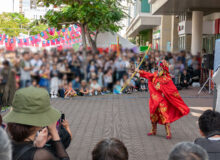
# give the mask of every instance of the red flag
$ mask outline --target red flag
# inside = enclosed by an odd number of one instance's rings
[[[42,41],[42,47],[46,47],[46,41]]]
[[[55,40],[51,40],[51,45],[55,45],[56,44]]]
[[[49,34],[53,36],[55,32],[55,28],[49,28]]]
[[[50,46],[50,40],[48,40],[47,39],[46,46]]]
[[[45,39],[48,39],[48,36],[46,31],[42,31],[44,32],[41,32],[41,36]]]
[[[23,47],[23,40],[22,39],[18,39],[18,45],[19,47]]]
[[[3,37],[0,37],[0,45],[3,45]]]
[[[61,35],[61,30],[57,30],[58,37],[59,36]]]
[[[56,40],[56,44],[60,44],[60,38],[57,38]]]
[[[65,38],[63,36],[61,39],[61,43],[65,43]]]

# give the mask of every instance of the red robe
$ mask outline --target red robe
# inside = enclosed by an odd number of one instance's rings
[[[150,113],[150,118],[153,123],[157,123],[162,124],[171,123],[175,121],[188,114],[190,110],[186,104],[185,104],[180,95],[171,78],[169,74],[168,73],[161,76],[158,76],[157,72],[153,73],[153,74],[148,72],[142,71],[140,71],[140,76],[145,78],[148,79],[148,85],[150,93],[150,99],[149,103]]]

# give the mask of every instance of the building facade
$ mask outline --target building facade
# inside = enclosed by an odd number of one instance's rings
[[[127,38],[132,40],[137,45],[141,47],[142,46],[146,46],[150,43],[156,43],[157,41],[153,39],[153,32],[155,27],[156,29],[159,25],[160,26],[161,21],[161,17],[159,16],[153,16],[151,13],[151,7],[147,0],[135,0],[127,7],[129,7],[129,11],[128,26],[126,32],[126,36]],[[160,35],[156,38],[158,39],[160,36]],[[159,45],[158,43],[157,48]],[[155,45],[154,45],[155,47],[157,46]]]
[[[41,5],[37,4],[37,0],[19,0],[19,13],[23,14],[26,17],[33,20],[38,19],[39,19],[45,15],[49,9],[50,9],[52,8],[48,8],[43,5]]]
[[[176,0],[148,0],[152,7],[152,15],[173,16],[178,17],[179,20],[178,25],[178,50],[184,50],[191,51],[192,55],[197,55],[202,52],[203,47],[209,53],[213,52],[215,45],[215,39],[219,38],[220,28],[219,30],[220,22],[220,9],[220,5],[219,0],[211,0],[207,1],[195,0],[183,0],[176,2]],[[172,42],[171,45],[172,47]]]

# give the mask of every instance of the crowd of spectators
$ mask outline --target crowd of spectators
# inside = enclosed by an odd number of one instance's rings
[[[16,80],[16,89],[26,87],[31,85],[37,87],[42,87],[47,89],[51,96],[51,98],[62,97],[72,97],[77,95],[81,96],[88,95],[94,95],[112,93],[117,94],[121,94],[121,89],[126,83],[127,85],[123,93],[130,93],[134,91],[147,91],[147,80],[141,79],[134,77],[129,83],[128,80],[135,68],[140,62],[144,54],[145,53],[135,53],[131,50],[125,49],[118,57],[116,52],[93,53],[88,51],[85,58],[81,52],[76,52],[72,50],[56,51],[56,50],[37,52],[39,53],[34,53],[27,51],[16,54],[16,58],[9,65],[7,61],[4,61],[1,73],[1,80],[4,81],[5,77],[3,70],[9,66],[13,66],[13,70],[16,74],[15,78],[9,78],[15,80]],[[200,79],[201,59],[199,56],[193,56],[189,53],[183,51],[175,54],[167,52],[151,51],[146,58],[146,59],[140,68],[150,72],[157,70],[157,64],[160,60],[164,59],[168,61],[170,65],[170,73],[173,80],[178,89],[186,88],[195,82],[199,83]]]

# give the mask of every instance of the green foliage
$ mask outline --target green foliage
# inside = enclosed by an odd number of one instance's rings
[[[62,4],[69,4],[64,7],[61,7],[60,11],[56,11],[52,10],[48,11],[45,17],[46,18],[49,25],[49,26],[53,26],[59,28],[61,28],[63,23],[68,22],[66,24],[81,24],[87,25],[89,31],[100,31],[98,32],[107,31],[111,31],[116,32],[122,27],[116,22],[119,22],[124,16],[125,18],[125,12],[121,9],[120,5],[117,0],[78,0],[80,1],[74,0],[69,0],[64,1],[58,0],[42,0],[46,5],[51,4],[59,6]]]
[[[0,31],[1,33],[5,33],[12,37],[14,36],[18,36],[20,32],[22,32],[26,34],[27,34],[27,28],[30,21],[21,14],[17,13],[4,13],[0,14]],[[24,29],[21,29],[22,28]]]

